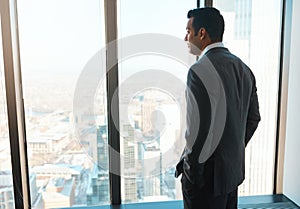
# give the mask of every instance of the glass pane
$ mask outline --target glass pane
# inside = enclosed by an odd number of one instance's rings
[[[122,203],[160,201],[182,199],[180,179],[174,179],[175,165],[179,159],[185,143],[182,131],[185,124],[184,105],[185,100],[184,93],[188,66],[195,61],[195,57],[189,55],[184,41],[187,19],[187,12],[196,7],[196,0],[181,0],[176,2],[169,0],[159,1],[161,0],[148,1],[130,0],[124,1],[118,0],[118,11],[119,59],[120,113],[120,128],[122,199]]]
[[[3,54],[2,37],[1,26],[0,28],[0,142],[1,146],[0,151],[0,208],[14,209],[14,195],[12,174],[10,146],[8,125],[7,110],[5,83],[4,72]],[[1,25],[1,18],[0,20],[0,27]]]
[[[231,51],[242,59],[252,70],[256,77],[262,122],[261,120],[257,131],[247,147],[246,152],[246,178],[243,184],[239,188],[239,195],[250,195],[273,194],[275,140],[276,132],[277,98],[279,73],[280,31],[280,14],[281,0],[270,0],[263,1],[255,0],[238,0],[234,1],[214,0],[214,6],[222,11],[225,21],[225,26],[224,43]]]
[[[30,179],[31,200],[33,208],[55,208],[109,204],[109,183],[108,174],[106,105],[105,76],[102,72],[105,68],[105,60],[101,50],[104,46],[104,2],[96,0],[18,0],[18,9],[21,57],[24,97],[26,121],[26,129]]]

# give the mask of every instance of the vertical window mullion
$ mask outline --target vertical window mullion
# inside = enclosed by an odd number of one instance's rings
[[[118,72],[117,41],[117,0],[105,0],[104,6],[105,8],[105,24],[106,46],[107,46],[106,51],[107,72],[106,76],[107,82],[107,95],[108,133],[109,155],[109,171],[111,200],[111,204],[116,205],[121,204],[121,188],[120,169],[121,171],[120,162],[120,145],[119,122],[119,99],[117,99],[112,102],[113,97],[118,88]],[[112,110],[114,114],[114,118],[112,115]],[[117,92],[116,96],[119,98]],[[118,123],[114,123],[115,120]]]
[[[28,170],[26,148],[25,127],[24,110],[21,87],[20,62],[17,24],[16,1],[3,0],[0,5],[3,49],[4,67],[5,83],[6,89],[7,109],[9,133],[12,167],[14,191],[15,207],[17,209],[30,208],[30,194],[28,184]]]
[[[204,2],[205,6],[206,7],[212,7],[213,5],[213,0],[205,0],[205,4]]]
[[[274,185],[273,194],[279,194],[283,193],[283,179],[284,159],[286,135],[287,106],[288,87],[289,67],[290,58],[291,38],[292,11],[292,1],[286,0],[282,0],[281,27],[281,38],[280,59],[279,82],[278,95],[277,118],[276,143],[275,153],[274,168]]]

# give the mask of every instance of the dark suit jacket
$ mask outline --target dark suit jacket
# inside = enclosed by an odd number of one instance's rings
[[[239,184],[244,180],[245,160],[245,147],[254,133],[258,125],[260,118],[255,77],[249,68],[237,57],[229,52],[228,49],[221,47],[211,49],[190,68],[187,79],[187,121],[186,140],[187,144],[180,161],[176,167],[176,178],[183,172],[191,183],[196,183],[202,185],[208,181],[213,186],[212,191],[215,195],[226,194],[236,189]],[[207,81],[207,76],[200,76],[205,71],[210,72],[214,71],[221,84],[212,88],[212,81]],[[218,140],[214,139],[215,145],[205,145],[206,141],[212,140],[214,134]],[[216,128],[223,124],[221,135],[217,135]],[[200,159],[200,153],[207,158]],[[223,121],[221,115],[225,110]],[[222,110],[218,112],[221,108],[218,106],[224,106]],[[222,95],[224,95],[223,101]]]

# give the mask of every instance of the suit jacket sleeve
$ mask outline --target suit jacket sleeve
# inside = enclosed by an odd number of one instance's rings
[[[258,126],[258,124],[261,119],[259,109],[259,105],[258,101],[256,84],[254,75],[252,73],[252,83],[253,83],[252,87],[252,91],[250,99],[249,107],[248,111],[246,127],[245,144],[246,145],[247,145],[254,133]]]
[[[186,137],[187,148],[189,148],[191,152],[188,156],[188,160],[192,163],[198,162],[198,158],[206,140],[209,130],[211,122],[211,107],[208,93],[203,83],[197,74],[194,70],[202,70],[197,68],[195,69],[190,69],[188,74],[187,85],[188,89],[187,90],[187,127],[186,134],[185,139]]]

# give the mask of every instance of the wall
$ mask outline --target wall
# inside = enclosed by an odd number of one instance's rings
[[[286,137],[285,152],[284,166],[283,181],[283,194],[285,195],[297,204],[300,205],[300,149],[300,84],[300,61],[299,57],[300,43],[300,0],[293,0],[291,39],[290,55],[289,72],[288,98],[287,105]]]

